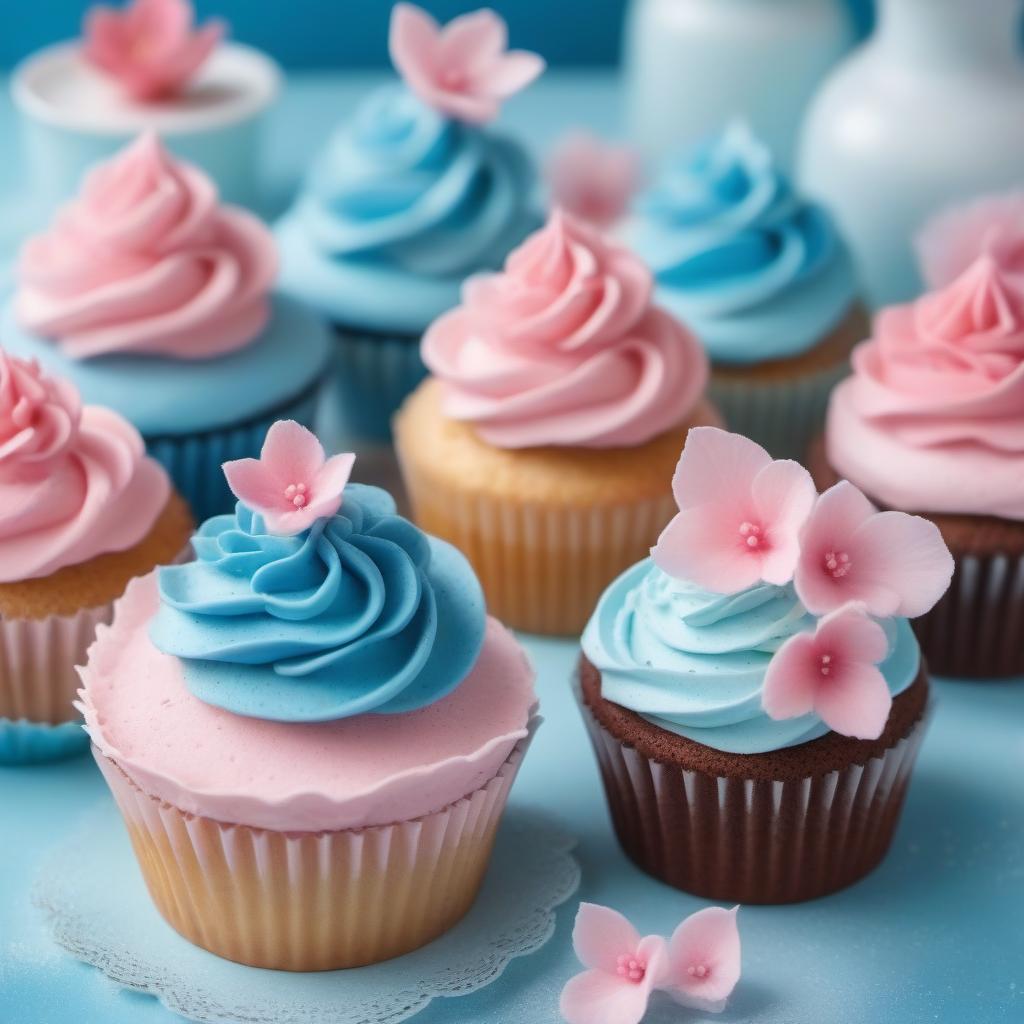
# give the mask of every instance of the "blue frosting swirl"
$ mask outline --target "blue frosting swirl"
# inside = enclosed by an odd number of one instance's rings
[[[471,273],[500,267],[506,255],[539,223],[530,203],[535,171],[523,148],[506,138],[447,118],[423,103],[403,87],[388,87],[372,95],[350,122],[343,125],[314,166],[296,206],[277,228],[282,252],[282,286],[324,309],[336,320],[348,326],[380,330],[421,332],[439,314],[457,304],[462,280]]]
[[[161,605],[149,631],[156,648],[182,659],[186,685],[196,698],[240,715],[290,722],[326,721],[370,712],[381,714],[408,712],[435,702],[453,690],[469,674],[482,648],[486,619],[483,595],[470,565],[455,548],[429,536],[396,513],[392,498],[381,489],[353,484],[346,487],[340,512],[293,537],[267,534],[261,518],[239,503],[235,514],[207,520],[193,539],[197,561],[159,570]]]
[[[745,364],[800,355],[838,326],[856,298],[856,281],[851,258],[826,211],[798,197],[767,151],[743,125],[733,125],[717,138],[671,160],[655,184],[637,199],[637,217],[630,232],[632,244],[650,265],[655,275],[657,300],[690,327],[705,345],[714,361]]]
[[[761,701],[765,672],[773,654],[791,635],[814,629],[815,619],[801,605],[792,586],[756,585],[731,597],[714,593],[666,575],[648,559],[629,569],[607,589],[583,635],[583,651],[602,674],[602,696],[635,712],[662,728],[721,751],[743,754],[762,753],[797,745],[825,735],[830,729],[814,714],[775,721],[762,710]],[[889,655],[880,667],[894,697],[908,688],[919,673],[920,649],[907,620],[883,620],[890,642]]]

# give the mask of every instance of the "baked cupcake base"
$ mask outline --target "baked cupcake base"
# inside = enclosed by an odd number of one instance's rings
[[[149,892],[162,916],[187,940],[224,958],[255,967],[294,971],[323,971],[363,966],[412,952],[453,927],[472,906],[484,876],[507,797],[531,737],[525,737],[491,781],[451,805],[418,819],[382,826],[326,832],[283,833],[220,822],[188,813],[144,793],[117,765],[94,748],[94,754],[120,808]]]
[[[71,704],[81,683],[75,666],[83,664],[98,626],[112,621],[114,603],[131,579],[151,571],[154,566],[174,562],[188,546],[193,526],[187,506],[179,496],[173,493],[160,517],[144,540],[126,551],[104,554],[79,565],[69,566],[43,578],[0,584],[0,763],[13,764],[49,760],[84,751],[89,739],[79,726],[80,717]]]
[[[410,396],[395,419],[396,448],[416,522],[424,530],[456,545],[467,555],[483,586],[490,613],[512,628],[546,635],[580,634],[605,586],[630,565],[645,557],[677,509],[669,484],[690,427],[721,423],[711,403],[700,402],[684,424],[639,447],[618,449],[548,448],[505,450],[484,443],[470,425],[448,419],[442,411],[442,387],[430,378]]]
[[[599,763],[614,827],[623,850],[640,868],[672,886],[711,900],[759,904],[792,903],[821,897],[858,881],[879,863],[891,844],[925,726],[929,687],[923,669],[912,686],[895,699],[885,731],[877,741],[861,741],[832,733],[812,742],[766,754],[737,755],[720,752],[657,727],[635,713],[602,698],[600,672],[584,657],[580,662],[579,695],[581,708]]]
[[[713,364],[708,394],[720,411],[729,429],[753,439],[764,447],[776,458],[802,459],[812,438],[822,429],[830,393],[836,384],[849,374],[849,357],[852,349],[869,335],[869,320],[865,310],[857,304],[831,332],[809,351],[793,358],[773,360],[752,365]]]
[[[954,573],[949,589],[931,611],[911,622],[931,671],[937,675],[973,679],[1024,677],[1024,523],[984,516],[919,513],[935,523],[954,558]],[[834,485],[840,478],[827,459],[823,436],[817,438],[811,447],[806,463],[820,491]]]

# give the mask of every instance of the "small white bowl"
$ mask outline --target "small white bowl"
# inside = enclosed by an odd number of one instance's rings
[[[278,65],[261,51],[231,42],[218,47],[184,94],[167,101],[144,103],[129,100],[114,82],[83,59],[79,42],[51,45],[23,61],[12,74],[12,96],[20,117],[26,181],[34,208],[49,212],[78,189],[85,169],[119,149],[144,130],[154,129],[177,155],[204,168],[216,182],[224,200],[248,206],[259,204],[260,130],[264,114],[280,92],[282,74]]]

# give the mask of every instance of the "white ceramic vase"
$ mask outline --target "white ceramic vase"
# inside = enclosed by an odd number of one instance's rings
[[[985,192],[1024,185],[1024,64],[1019,49],[1022,0],[879,0],[879,24],[873,37],[830,76],[809,111],[800,144],[798,177],[803,189],[829,206],[853,249],[869,300],[876,306],[909,299],[921,289],[912,239],[927,217],[940,208]]]
[[[791,163],[796,137],[807,103],[825,75],[853,43],[853,26],[842,0],[632,0],[627,15],[624,55],[628,132],[647,158],[655,161],[667,152],[716,134],[734,116],[747,119],[785,167]]]

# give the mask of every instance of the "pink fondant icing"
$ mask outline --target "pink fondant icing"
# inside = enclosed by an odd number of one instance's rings
[[[395,823],[436,811],[480,787],[494,776],[526,733],[535,701],[532,670],[513,635],[490,618],[481,655],[473,671],[451,695],[419,711],[395,715],[368,715],[317,724],[281,723],[237,716],[199,701],[186,690],[179,660],[158,651],[148,639],[148,624],[160,602],[154,574],[133,582],[117,605],[113,626],[101,629],[82,674],[81,705],[89,735],[100,752],[115,762],[142,790],[185,811],[228,822],[281,831],[324,831]]]
[[[191,359],[210,358],[242,347],[259,335],[269,316],[268,293],[276,273],[276,253],[271,233],[261,221],[241,209],[219,205],[215,184],[198,168],[174,160],[153,133],[148,133],[87,175],[80,195],[57,214],[48,232],[30,239],[22,249],[18,266],[17,318],[26,329],[56,341],[70,357],[85,358],[120,352]]]
[[[464,285],[462,306],[438,319],[423,339],[425,363],[444,382],[446,415],[473,423],[482,438],[498,447],[511,448],[551,445],[601,448],[640,445],[682,422],[701,395],[708,376],[707,359],[694,337],[668,314],[651,305],[652,276],[638,257],[556,210],[549,223],[509,256],[503,273],[472,278]]]
[[[170,484],[165,471],[147,455],[137,430],[116,414],[101,407],[82,407],[76,390],[69,382],[45,377],[36,364],[10,357],[0,349],[0,583],[47,576],[63,568],[136,545],[149,533],[170,495]]]
[[[827,425],[827,453],[833,467],[879,502],[893,508],[922,512],[991,515],[1024,521],[1024,280],[988,254],[981,256],[951,284],[910,304],[886,309],[877,318],[873,339],[854,350],[854,374],[832,394]]]

